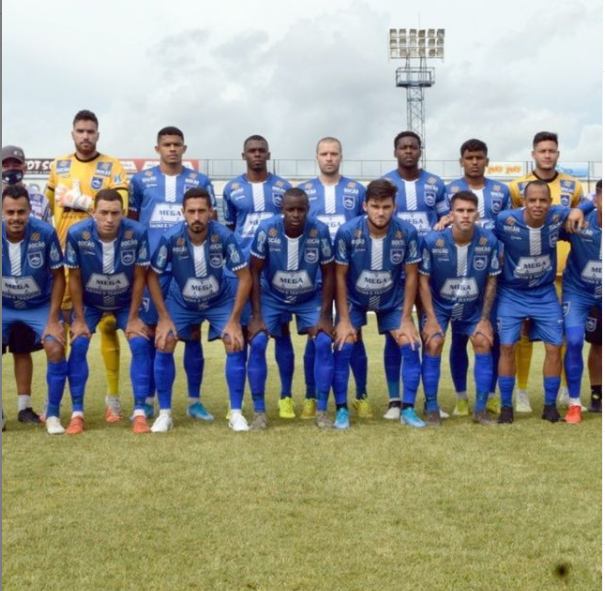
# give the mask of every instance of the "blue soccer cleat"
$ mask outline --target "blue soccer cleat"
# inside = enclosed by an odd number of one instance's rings
[[[199,420],[210,421],[214,420],[214,417],[208,411],[201,402],[196,402],[190,405],[187,410],[187,415],[192,418]]]
[[[350,427],[349,416],[349,412],[347,408],[341,408],[337,411],[336,418],[334,423],[334,427],[338,429],[347,429]]]
[[[415,428],[422,428],[426,427],[426,423],[421,419],[417,415],[413,407],[410,407],[402,410],[400,420],[401,424],[408,425]]]

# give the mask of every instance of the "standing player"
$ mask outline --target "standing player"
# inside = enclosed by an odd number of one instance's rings
[[[520,336],[522,324],[527,319],[532,320],[532,335],[544,341],[546,354],[543,368],[545,400],[542,418],[552,422],[561,420],[556,408],[556,400],[561,380],[561,347],[563,340],[563,320],[561,306],[554,287],[556,267],[556,245],[561,227],[567,222],[569,228],[583,220],[582,211],[552,204],[549,187],[546,182],[537,180],[528,182],[524,190],[524,208],[502,212],[498,215],[494,232],[504,247],[504,267],[498,286],[498,299],[497,318],[501,347],[499,366],[499,384],[501,396],[501,410],[498,423],[513,423],[512,398],[515,380],[515,349]]]
[[[447,199],[450,204],[454,196],[461,191],[472,191],[478,199],[478,223],[484,228],[490,231],[494,229],[496,216],[501,211],[510,209],[510,193],[507,185],[485,177],[485,170],[489,163],[488,148],[484,141],[476,139],[470,139],[463,143],[460,149],[460,165],[463,169],[464,176],[446,186]],[[468,336],[460,332],[453,332],[449,358],[452,378],[456,392],[457,400],[453,415],[458,416],[468,416],[469,412],[466,382],[469,364],[467,350]],[[494,334],[494,341],[492,352],[494,362],[492,386],[490,386],[487,409],[495,414],[499,413],[499,404],[495,393],[497,380],[497,369],[499,353],[499,345],[497,334]]]
[[[242,158],[246,163],[246,172],[232,180],[225,187],[223,197],[224,219],[228,228],[234,231],[237,240],[246,260],[249,260],[251,244],[255,233],[261,221],[279,213],[284,193],[292,186],[288,181],[268,171],[268,162],[271,157],[267,140],[258,134],[246,138],[243,148]],[[279,413],[281,418],[295,418],[292,396],[292,385],[294,370],[294,352],[288,326],[290,318],[287,314],[282,320],[282,334],[275,337],[275,358],[279,369],[281,382],[281,392],[279,404]]]
[[[598,308],[598,317],[602,316],[602,254],[601,250],[602,224],[602,193],[598,184],[594,203],[596,210],[587,215],[584,225],[577,232],[570,234],[563,230],[561,237],[571,243],[571,249],[563,275],[563,310],[567,348],[564,359],[564,365],[569,387],[569,410],[564,418],[569,423],[580,423],[582,407],[580,400],[581,383],[584,366],[582,352],[586,323],[592,307]]]
[[[34,333],[34,343],[42,343],[47,356],[47,380],[49,401],[61,400],[67,374],[67,365],[64,354],[64,332],[60,322],[60,307],[65,288],[65,279],[62,254],[55,230],[50,225],[31,217],[31,208],[28,191],[23,185],[15,184],[2,189],[2,334],[3,348],[8,340],[11,328],[18,322]],[[20,395],[18,420],[22,422],[41,422],[31,408],[31,396]],[[47,421],[46,426],[49,433],[59,433],[57,425]]]
[[[318,390],[316,422],[320,428],[333,427],[327,416],[328,398],[333,379],[332,330],[332,310],[334,291],[334,258],[328,226],[314,218],[308,218],[309,202],[307,194],[299,188],[292,188],[285,192],[282,204],[282,215],[261,222],[252,245],[250,263],[252,278],[252,316],[249,323],[250,353],[248,372],[255,414],[251,429],[265,429],[268,423],[265,408],[265,389],[267,374],[266,352],[268,336],[281,333],[280,318],[287,313],[296,314],[298,334],[308,334],[314,344],[314,375]]]
[[[209,340],[222,339],[227,355],[225,373],[229,391],[231,410],[229,425],[234,431],[248,431],[249,427],[241,411],[246,375],[246,362],[245,343],[239,319],[250,293],[251,283],[249,270],[233,234],[213,219],[212,197],[208,191],[200,188],[188,190],[183,197],[182,204],[184,221],[177,224],[161,237],[158,247],[152,256],[152,270],[149,276],[149,287],[159,315],[156,337],[155,377],[160,408],[160,414],[152,426],[153,432],[166,432],[174,426],[171,414],[172,390],[175,377],[174,352],[178,338],[186,341],[192,338],[192,329],[198,334],[200,324],[206,320],[210,323]],[[165,272],[172,278],[169,294],[164,305],[159,279]],[[225,269],[235,274],[237,281],[226,276]]]
[[[114,189],[104,189],[96,193],[92,218],[74,225],[68,230],[65,265],[69,270],[69,282],[73,306],[73,317],[71,325],[71,348],[68,373],[73,409],[71,420],[66,432],[75,435],[84,432],[84,396],[89,373],[87,355],[91,337],[102,318],[110,313],[115,319],[117,327],[124,331],[132,353],[132,359],[130,372],[135,404],[134,409],[133,430],[136,434],[149,432],[144,410],[145,398],[148,392],[150,367],[147,344],[148,334],[147,328],[138,316],[142,300],[149,261],[149,251],[146,231],[142,225],[123,217],[124,204],[120,193]],[[47,422],[52,416],[58,417],[58,408],[49,406]]]
[[[303,189],[309,197],[309,217],[318,219],[328,226],[332,242],[334,241],[338,228],[351,219],[363,214],[363,204],[365,196],[365,186],[340,174],[340,166],[342,159],[342,146],[339,140],[333,137],[326,137],[319,140],[316,149],[316,157],[320,173],[318,177],[300,184],[299,188]],[[356,395],[354,406],[359,418],[372,418],[372,410],[367,397],[367,382],[368,362],[366,350],[360,333],[354,345],[351,360],[351,366],[356,384]],[[311,419],[315,417],[316,405],[316,391],[314,377],[315,355],[315,339],[308,339],[304,355],[305,379],[307,390],[301,418]]]
[[[98,120],[95,114],[87,110],[82,110],[75,115],[71,134],[75,145],[75,152],[59,158],[52,162],[46,191],[46,195],[50,201],[61,246],[65,251],[67,231],[72,225],[83,220],[89,219],[96,194],[103,189],[111,188],[119,191],[125,205],[127,201],[127,176],[120,162],[116,158],[97,152],[97,144],[99,137]],[[109,315],[100,321],[99,326],[101,334],[101,350],[106,370],[108,387],[106,419],[110,423],[119,421],[122,417],[119,395],[119,371],[120,349],[114,317]],[[68,284],[63,304],[64,318],[68,321],[72,307]]]
[[[338,319],[335,334],[334,375],[334,391],[337,409],[335,428],[349,428],[349,416],[347,404],[347,393],[350,357],[357,332],[367,322],[366,313],[373,310],[377,315],[378,329],[381,334],[388,332],[397,344],[403,359],[402,377],[404,390],[403,401],[398,403],[401,409],[401,422],[416,427],[424,427],[425,423],[415,414],[414,405],[420,379],[419,336],[411,316],[417,288],[417,270],[420,257],[417,233],[414,227],[395,216],[396,187],[386,179],[371,181],[367,188],[364,206],[366,214],[349,221],[338,230],[335,243],[336,259],[336,304]]]
[[[441,422],[437,397],[440,373],[441,357],[447,325],[451,321],[453,334],[460,334],[471,340],[475,353],[475,363],[474,370],[476,389],[474,420],[482,424],[493,423],[487,416],[486,403],[492,380],[493,364],[492,356],[493,332],[490,317],[497,290],[496,277],[500,272],[497,238],[490,231],[475,225],[479,217],[478,198],[472,191],[462,190],[454,194],[451,201],[452,226],[446,230],[427,234],[423,241],[419,284],[424,310],[422,376],[426,400],[427,424],[437,425]]]
[[[412,224],[417,231],[420,241],[450,210],[445,195],[445,185],[441,178],[420,168],[419,164],[422,153],[421,137],[411,131],[403,131],[394,138],[394,155],[397,161],[397,168],[383,176],[397,187],[396,214],[399,218]],[[401,355],[397,343],[387,334],[384,353],[384,360],[390,401],[388,410],[384,416],[385,419],[398,419],[400,415],[399,385],[401,362]],[[416,306],[418,316],[421,316],[421,302],[417,297]]]
[[[582,196],[583,189],[580,181],[569,175],[558,172],[556,168],[560,154],[558,147],[558,135],[551,132],[538,132],[533,139],[533,148],[531,155],[534,162],[534,168],[532,172],[511,182],[510,187],[512,208],[522,207],[524,190],[527,184],[533,180],[541,180],[548,184],[553,204],[569,207],[577,207]],[[532,412],[527,390],[527,386],[533,348],[532,343],[524,330],[517,351],[517,377],[518,381],[515,407],[518,412]],[[561,293],[561,279],[567,256],[569,252],[569,245],[561,241],[557,246],[556,286],[560,297]],[[562,395],[568,388],[563,388]]]
[[[160,158],[160,164],[150,169],[138,173],[132,178],[129,188],[129,217],[142,223],[148,230],[150,253],[155,252],[161,238],[169,228],[182,221],[182,199],[185,192],[192,188],[205,189],[210,194],[213,208],[216,204],[213,187],[208,177],[183,165],[183,157],[187,148],[184,142],[184,134],[180,129],[170,126],[161,129],[157,135],[157,144],[155,149]],[[201,386],[203,374],[204,360],[201,342],[201,335],[193,335],[192,340],[185,341],[184,365],[187,378],[189,403],[187,411],[188,416],[202,420],[214,419],[201,402]],[[149,326],[154,327],[159,319],[147,290],[143,299],[144,310],[140,318]],[[146,405],[147,418],[153,417],[153,399],[155,387],[152,370],[151,388]],[[152,338],[148,342],[152,367],[155,354],[154,342]],[[167,295],[169,275],[162,279],[163,294]]]

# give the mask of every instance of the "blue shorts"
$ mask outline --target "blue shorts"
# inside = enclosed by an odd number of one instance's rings
[[[84,310],[85,321],[90,332],[94,333],[98,324],[104,316],[110,315],[115,317],[117,328],[125,331],[128,321],[130,311],[129,307],[111,311],[102,310],[91,307],[85,307]],[[72,313],[72,323],[73,321],[73,311]]]
[[[398,330],[401,325],[401,321],[403,309],[403,302],[399,307],[386,310],[375,311],[377,318],[377,322],[379,334],[383,334],[393,330]],[[354,328],[358,330],[367,324],[367,308],[361,307],[354,304],[350,303],[349,308],[350,321]]]
[[[584,327],[588,318],[590,309],[595,306],[602,310],[602,300],[586,293],[578,291],[563,285],[562,304],[565,328],[580,327]]]
[[[139,311],[139,318],[148,326],[153,326],[157,325],[159,318],[157,310],[152,300],[147,286],[144,291],[141,308]],[[159,276],[159,280],[164,300],[167,298],[172,277],[169,272]]]
[[[447,331],[448,325],[451,321],[452,333],[461,334],[468,336],[472,336],[478,323],[481,318],[481,311],[478,306],[472,314],[461,319],[452,319],[452,310],[447,310],[434,301],[433,304],[434,311],[439,325],[444,333]],[[426,319],[426,315],[423,313],[422,322],[422,326],[424,326]]]
[[[3,345],[8,344],[8,339],[11,326],[16,322],[20,322],[32,329],[36,336],[36,343],[41,342],[41,337],[46,327],[50,310],[50,302],[49,304],[30,309],[23,309],[19,310],[3,306],[2,311],[2,339]]]
[[[501,345],[511,345],[517,343],[520,337],[522,324],[527,319],[532,320],[531,337],[553,345],[561,345],[563,341],[563,317],[560,303],[553,285],[531,290],[522,290],[500,289],[498,293],[497,318],[497,327]]]
[[[282,325],[289,322],[293,314],[296,316],[297,330],[298,334],[306,334],[309,330],[317,325],[320,315],[322,299],[321,293],[315,293],[311,299],[300,303],[292,304],[288,304],[281,302],[266,294],[262,294],[261,299],[261,313],[266,326],[271,336],[282,336]]]

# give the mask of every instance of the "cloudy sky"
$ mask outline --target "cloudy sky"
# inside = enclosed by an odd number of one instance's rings
[[[509,0],[497,4],[473,0],[424,0],[421,10],[407,0],[262,0],[255,2],[220,0],[214,2],[173,0],[83,2],[79,0],[5,0],[2,5],[2,142],[22,145],[30,157],[52,157],[72,150],[70,135],[72,116],[82,107],[95,111],[100,119],[100,150],[121,157],[152,157],[156,131],[167,124],[183,128],[192,158],[239,158],[243,138],[256,132],[268,137],[274,158],[312,158],[317,138],[330,134],[341,138],[348,159],[390,159],[394,134],[406,128],[405,90],[395,88],[395,70],[403,63],[388,60],[388,28],[446,28],[445,61],[435,61],[436,85],[425,93],[427,159],[456,159],[460,143],[473,136],[486,140],[493,160],[528,160],[532,134],[543,129],[559,132],[563,161],[602,160],[602,9],[600,0]]]

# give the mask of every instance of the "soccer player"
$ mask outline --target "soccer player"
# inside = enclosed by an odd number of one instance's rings
[[[249,260],[251,244],[256,230],[262,220],[267,219],[280,212],[281,204],[285,191],[292,187],[288,181],[268,171],[268,162],[271,157],[267,140],[258,134],[246,138],[243,148],[242,158],[246,163],[246,172],[227,183],[224,190],[223,198],[224,220],[228,228],[233,230],[246,260]],[[282,317],[282,334],[275,337],[275,359],[280,373],[281,389],[279,404],[279,414],[281,418],[296,418],[292,397],[292,385],[295,361],[294,351],[289,331],[290,314]],[[243,318],[248,317],[248,311],[244,311]]]
[[[586,324],[591,308],[598,307],[598,317],[602,316],[602,259],[601,248],[602,226],[602,197],[601,186],[597,184],[597,193],[594,200],[595,210],[586,216],[584,225],[575,233],[561,232],[561,238],[570,242],[571,249],[563,275],[563,313],[567,348],[564,358],[564,365],[568,383],[570,401],[565,421],[569,423],[580,423],[582,407],[580,400],[581,382],[584,366],[582,352]]]
[[[602,311],[601,307],[594,306],[590,309],[586,324],[585,333],[585,339],[590,345],[588,360],[588,367],[591,391],[591,402],[588,411],[594,413],[602,413]]]
[[[351,219],[363,214],[363,204],[365,196],[365,187],[358,182],[341,175],[340,170],[342,159],[342,146],[339,140],[333,137],[324,137],[317,143],[316,158],[320,172],[318,177],[300,184],[299,188],[303,189],[309,197],[309,217],[317,218],[328,226],[332,242],[339,227]],[[354,345],[351,360],[351,365],[356,385],[355,410],[360,418],[372,418],[372,409],[367,396],[367,382],[368,362],[366,350],[360,333]],[[316,405],[316,390],[314,378],[315,354],[315,339],[309,338],[304,353],[305,380],[307,387],[301,418],[311,419],[315,417]]]
[[[560,229],[566,222],[569,230],[583,220],[583,211],[553,204],[548,184],[540,179],[527,183],[524,190],[524,208],[505,211],[498,215],[494,232],[504,247],[504,261],[503,272],[498,283],[497,320],[501,346],[499,365],[499,384],[501,396],[501,409],[498,423],[513,423],[512,399],[515,380],[515,349],[520,336],[522,324],[527,319],[532,321],[532,336],[544,341],[546,354],[543,368],[545,400],[542,418],[554,423],[561,420],[555,404],[561,380],[561,347],[563,340],[563,318],[560,304],[554,286],[556,267],[556,246]]]
[[[500,271],[497,239],[490,231],[475,225],[480,216],[478,196],[468,190],[461,190],[454,193],[451,202],[452,225],[443,231],[431,232],[424,237],[420,270],[419,287],[424,309],[422,378],[426,400],[426,420],[428,424],[438,426],[441,421],[437,399],[441,360],[445,332],[451,320],[453,334],[461,334],[471,340],[475,353],[475,364],[474,368],[476,395],[473,418],[477,422],[484,425],[494,423],[488,417],[486,407],[492,380],[493,364],[492,356],[493,330],[490,318],[497,290],[496,278]]]
[[[98,120],[95,114],[88,110],[81,110],[75,115],[71,134],[75,145],[75,152],[58,158],[51,163],[49,177],[45,193],[50,202],[61,246],[65,250],[68,229],[76,223],[90,218],[95,196],[100,190],[109,188],[118,190],[122,196],[125,206],[127,202],[127,177],[122,165],[116,158],[98,152],[97,143],[100,135],[98,129]],[[120,350],[115,321],[111,315],[100,320],[99,328],[101,335],[101,349],[107,376],[108,391],[106,399],[107,408],[105,417],[107,422],[113,423],[122,420],[121,406],[119,395],[119,372]],[[72,307],[68,282],[63,306],[64,321],[69,322]]]
[[[157,144],[155,149],[160,158],[160,164],[150,169],[137,173],[131,180],[129,187],[129,218],[139,221],[147,228],[151,253],[155,252],[161,237],[167,230],[183,220],[182,209],[182,199],[185,192],[192,188],[204,188],[211,196],[213,208],[216,204],[212,183],[208,177],[183,165],[183,157],[187,148],[182,131],[174,126],[161,128],[157,135]],[[184,365],[188,383],[188,416],[201,420],[214,420],[201,401],[201,387],[203,375],[204,361],[200,335],[193,335],[193,339],[185,341]],[[153,327],[157,324],[158,316],[147,289],[143,299],[144,310],[140,316],[147,326]],[[152,370],[151,388],[146,405],[147,418],[151,418],[155,412],[153,407],[155,386]],[[152,366],[155,355],[154,339],[150,339],[148,343]],[[162,278],[162,289],[166,297],[170,278],[168,274]]]
[[[555,133],[545,131],[536,133],[533,139],[533,148],[531,155],[534,162],[534,168],[531,173],[513,180],[509,185],[511,196],[512,208],[522,207],[524,189],[528,182],[535,180],[542,180],[548,184],[552,198],[554,204],[569,207],[577,207],[582,196],[583,190],[581,182],[568,174],[558,172],[556,168],[560,154],[558,146],[558,137]],[[531,363],[533,345],[528,336],[526,327],[522,334],[517,351],[517,386],[515,408],[518,412],[531,412],[531,407],[527,389],[527,385]],[[559,296],[561,295],[561,282],[562,274],[569,251],[569,244],[562,241],[557,244],[556,286]],[[567,398],[566,392],[567,388],[563,387],[561,392],[563,398]]]
[[[449,204],[459,191],[471,191],[478,197],[478,223],[484,228],[491,231],[495,225],[495,218],[500,211],[510,209],[510,192],[506,184],[485,177],[485,170],[489,163],[488,148],[484,141],[476,139],[469,139],[462,144],[460,150],[460,165],[463,169],[464,174],[462,178],[455,180],[446,186],[446,194]],[[456,393],[457,401],[453,412],[453,416],[468,416],[469,412],[467,389],[466,384],[469,362],[467,351],[468,336],[461,332],[453,332],[449,356],[451,373]],[[497,369],[499,353],[499,344],[496,332],[492,349],[492,356],[494,361],[492,385],[490,387],[487,405],[487,409],[495,414],[499,414],[499,404],[495,393],[497,381]]]
[[[328,417],[327,406],[334,370],[332,350],[332,311],[334,292],[334,258],[329,229],[322,221],[308,217],[309,198],[303,189],[291,188],[283,195],[282,214],[263,221],[257,230],[251,249],[250,267],[252,278],[252,314],[248,327],[250,350],[248,373],[255,413],[251,428],[255,430],[267,429],[268,422],[265,407],[265,390],[267,374],[266,350],[269,335],[281,334],[280,318],[287,313],[296,315],[298,333],[309,335],[314,343],[314,375],[318,393],[316,423],[320,428],[331,428],[332,424]]]
[[[413,131],[403,131],[394,138],[394,155],[397,161],[397,168],[383,176],[397,187],[396,210],[397,217],[413,225],[417,232],[420,240],[450,211],[446,198],[444,181],[436,175],[421,169],[419,165],[422,152],[421,138]],[[401,361],[400,348],[387,332],[385,343],[384,359],[389,397],[389,407],[383,418],[394,420],[399,419],[401,410],[399,395],[399,388]],[[416,307],[419,318],[421,314],[421,301],[417,298]]]
[[[68,375],[73,409],[71,420],[66,432],[72,436],[84,432],[84,397],[88,375],[87,354],[91,337],[100,321],[107,315],[114,316],[117,327],[124,331],[132,353],[130,373],[134,397],[133,432],[140,434],[150,432],[146,421],[144,406],[149,387],[150,363],[147,342],[149,336],[147,328],[138,315],[142,300],[149,263],[149,250],[146,231],[141,224],[123,217],[124,202],[121,193],[114,189],[103,189],[95,195],[92,218],[76,224],[68,229],[65,265],[69,270],[69,282],[73,308]],[[47,423],[51,416],[58,418],[58,408],[49,404]]]
[[[149,287],[159,315],[156,337],[155,379],[161,412],[152,427],[152,432],[166,432],[173,427],[171,412],[172,390],[175,377],[174,352],[178,338],[188,341],[206,319],[210,323],[209,340],[221,338],[227,354],[225,372],[229,391],[231,410],[229,425],[234,431],[249,431],[249,426],[241,411],[246,375],[246,352],[240,317],[249,295],[251,286],[250,272],[233,233],[213,219],[212,197],[206,189],[192,188],[185,193],[182,202],[184,221],[177,224],[163,235],[152,257],[152,269],[149,275]],[[166,272],[172,279],[168,296],[164,304],[159,279]],[[236,278],[226,276],[225,269],[229,269]]]
[[[41,423],[41,417],[31,409],[31,401],[33,370],[33,361],[31,353],[42,349],[42,343],[38,340],[34,331],[23,323],[15,322],[11,327],[8,337],[8,345],[3,347],[3,353],[8,349],[13,354],[14,370],[17,388],[19,421],[29,423]],[[13,145],[7,145],[2,148],[2,190],[9,186],[25,186],[28,192],[30,205],[30,216],[51,224],[52,219],[48,199],[42,194],[31,190],[23,181],[27,168],[23,149]]]
[[[366,315],[369,310],[376,313],[380,334],[389,333],[397,344],[403,359],[402,377],[404,389],[403,400],[400,404],[402,423],[421,428],[426,426],[413,409],[420,379],[419,336],[411,316],[417,288],[417,270],[420,257],[417,232],[412,225],[396,217],[395,199],[397,192],[395,185],[386,179],[377,179],[368,185],[364,203],[365,215],[353,219],[338,230],[335,243],[336,269],[336,307],[338,316],[335,335],[334,372],[333,385],[337,410],[335,427],[342,429],[349,428],[349,415],[347,403],[347,393],[350,357],[357,332],[367,322]]]
[[[41,342],[47,356],[47,374],[48,396],[51,401],[60,400],[66,382],[67,368],[64,352],[64,331],[59,319],[61,303],[65,288],[65,277],[63,267],[63,257],[56,232],[50,225],[31,216],[31,207],[27,188],[19,183],[3,188],[2,195],[2,332],[3,349],[8,340],[12,326],[19,322],[35,334],[35,343]],[[22,422],[41,422],[31,407],[31,395],[20,394],[18,419]],[[49,433],[57,433],[56,425],[47,421],[46,426]]]

